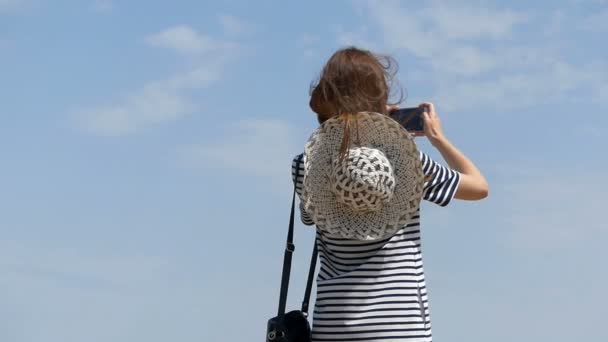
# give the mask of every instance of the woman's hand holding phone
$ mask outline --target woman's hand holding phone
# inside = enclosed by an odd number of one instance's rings
[[[428,102],[424,102],[418,106],[423,109],[424,132],[419,135],[425,135],[434,146],[440,142],[445,139],[441,126],[440,117],[436,114],[433,103]]]
[[[415,137],[426,136],[432,144],[434,144],[445,138],[442,131],[440,120],[434,109],[434,105],[429,102],[423,102],[417,107],[421,109],[421,113],[415,115],[420,115],[423,122],[423,130],[418,131],[408,128],[409,124],[400,121],[399,117],[393,117],[398,121]],[[389,115],[401,108],[397,105],[387,105],[387,111]]]

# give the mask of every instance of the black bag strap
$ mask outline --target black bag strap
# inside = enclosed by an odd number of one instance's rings
[[[285,251],[284,255],[282,275],[278,312],[277,316],[282,320],[285,314],[291,267],[293,253],[295,249],[295,245],[293,243],[294,227],[295,209],[295,204],[297,177],[297,169],[296,170],[296,180],[294,183],[294,190],[293,194],[288,232]],[[316,240],[313,250],[306,289],[304,299],[302,305],[302,311],[307,314],[314,275],[316,264],[317,255]],[[296,166],[298,169],[303,156],[301,154],[298,158]]]
[[[292,259],[292,255],[295,249],[293,242],[294,213],[295,211],[295,197],[296,193],[294,184],[294,191],[292,201],[290,219],[289,225],[286,245],[284,255],[282,275],[281,283],[280,296],[278,311],[277,315],[281,320],[285,313],[286,302],[288,290]]]
[[[307,317],[308,311],[311,291],[316,267],[317,256],[317,252],[316,237],[315,240],[311,258],[307,284],[301,310]]]

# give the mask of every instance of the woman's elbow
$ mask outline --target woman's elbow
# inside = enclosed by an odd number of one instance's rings
[[[485,182],[481,182],[479,183],[469,183],[465,185],[461,184],[455,194],[455,198],[462,200],[471,201],[476,201],[484,199],[489,196],[489,185]]]
[[[489,196],[489,186],[487,182],[483,176],[476,177],[464,174],[461,177],[459,185],[455,195],[455,198],[463,200],[474,201],[481,200]]]
[[[479,201],[480,200],[487,198],[489,195],[489,187],[487,186],[482,189],[480,189],[479,197]]]
[[[475,200],[481,200],[487,198],[489,194],[489,185],[485,181],[478,185],[478,186],[476,190],[476,196]]]

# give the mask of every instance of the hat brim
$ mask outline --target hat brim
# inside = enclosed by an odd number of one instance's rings
[[[417,214],[422,196],[424,180],[420,158],[420,153],[410,134],[398,123],[389,117],[378,113],[362,112],[354,115],[353,119],[357,121],[357,128],[352,130],[351,140],[355,145],[379,149],[383,152],[392,165],[396,184],[392,199],[378,210],[371,212],[358,212],[337,200],[330,183],[331,179],[332,162],[338,158],[344,132],[344,119],[337,117],[328,120],[314,132],[305,146],[304,157],[304,174],[302,198],[306,212],[310,215],[318,228],[332,235],[348,239],[369,240],[384,238],[393,234],[410,221]]]

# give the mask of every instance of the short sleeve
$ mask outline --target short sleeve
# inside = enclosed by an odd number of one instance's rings
[[[460,173],[454,170],[444,166],[434,160],[427,155],[421,152],[421,159],[423,171],[425,179],[423,195],[423,199],[432,202],[441,206],[447,206],[453,198],[458,188],[460,181]]]
[[[295,185],[295,190],[298,195],[299,199],[302,193],[304,173],[304,168],[302,154],[295,156],[292,163],[292,179]],[[306,225],[314,225],[314,221],[312,219],[304,209],[302,201],[299,205],[300,211],[300,217],[302,222]]]

